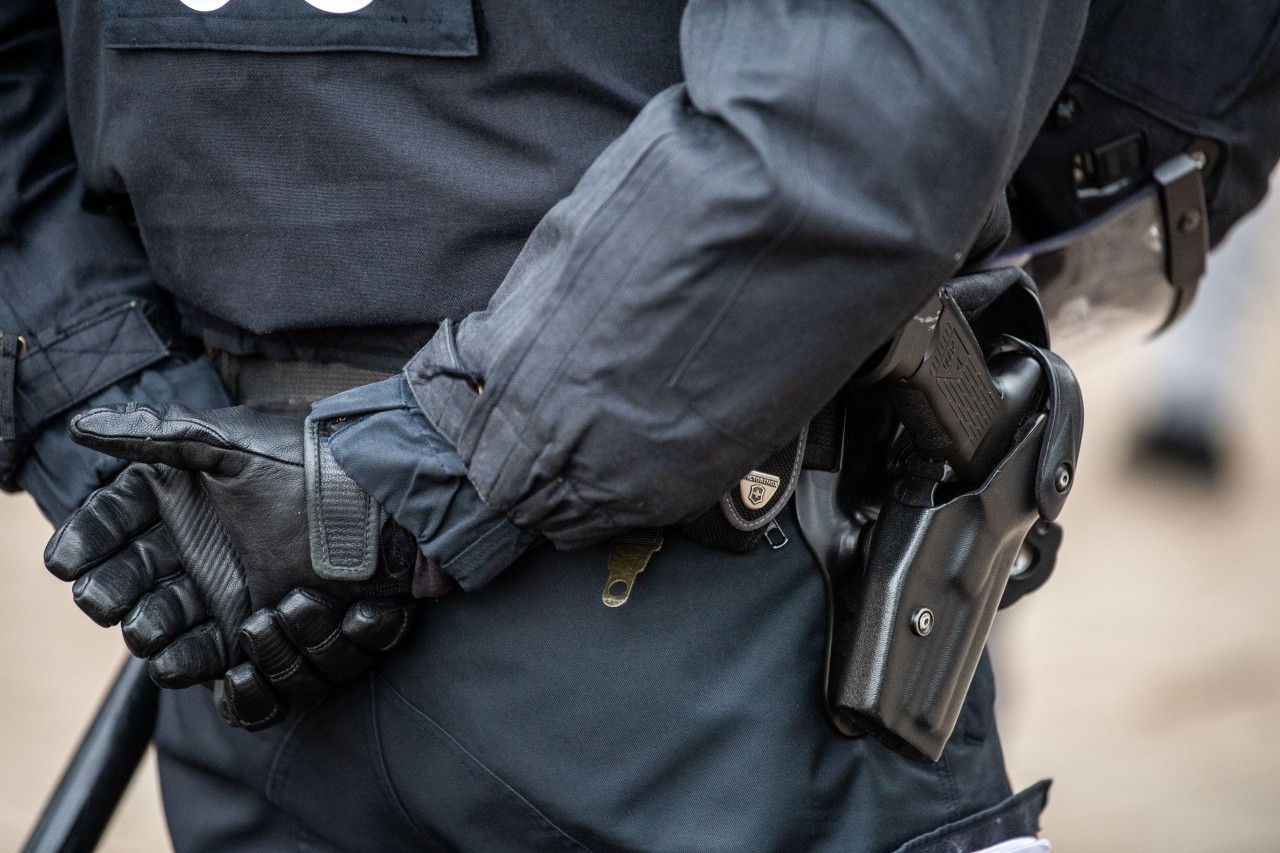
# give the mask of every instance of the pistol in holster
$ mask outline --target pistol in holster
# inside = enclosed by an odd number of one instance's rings
[[[845,452],[840,471],[804,471],[795,495],[802,534],[823,568],[828,584],[828,665],[824,699],[831,723],[845,735],[870,734],[905,755],[937,761],[952,733],[998,608],[1045,581],[1062,533],[1054,523],[1073,485],[1083,422],[1083,402],[1075,376],[1063,360],[1047,349],[1048,337],[1034,286],[1020,269],[1006,268],[954,279],[927,303],[853,381],[845,393]]]

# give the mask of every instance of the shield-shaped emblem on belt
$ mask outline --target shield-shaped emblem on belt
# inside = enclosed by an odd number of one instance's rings
[[[740,482],[740,496],[745,506],[752,510],[759,510],[769,502],[778,490],[781,484],[781,478],[753,470],[746,475]]]

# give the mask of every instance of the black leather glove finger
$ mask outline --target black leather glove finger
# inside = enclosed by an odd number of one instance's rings
[[[194,410],[179,405],[129,406],[90,410],[72,420],[71,433],[76,443],[153,468],[181,471],[197,488],[192,494],[180,480],[159,482],[157,489],[165,498],[158,509],[180,550],[184,567],[201,581],[211,612],[218,612],[217,601],[233,593],[237,605],[231,619],[216,618],[232,640],[239,625],[251,611],[276,604],[290,589],[320,580],[312,571],[304,473],[304,428],[302,419],[262,413],[243,406],[216,410]],[[241,599],[247,606],[238,613]]]
[[[92,409],[75,417],[71,425],[72,438],[78,443],[130,461],[165,465],[186,470],[201,471],[233,478],[258,463],[264,463],[264,469],[253,474],[269,481],[278,477],[274,463],[290,466],[301,466],[301,446],[292,428],[299,420],[288,416],[266,414],[245,406],[208,410],[193,409],[179,404],[130,404]]]
[[[227,662],[230,658],[221,632],[214,622],[206,622],[174,638],[161,651],[149,658],[148,669],[152,680],[159,686],[169,688],[184,688],[199,683],[222,678],[227,670]]]
[[[216,683],[214,689],[215,704],[224,720],[230,725],[252,731],[256,731],[282,721],[288,713],[288,705],[276,695],[251,663],[243,663],[228,671],[224,679]]]
[[[82,506],[72,513],[47,544],[44,554],[46,568],[62,581],[73,581],[121,550],[160,521],[158,501],[144,470],[131,466],[119,474],[114,481],[92,493]]]
[[[324,451],[325,439],[298,418],[262,413],[246,407],[196,411],[179,405],[130,406],[93,409],[72,419],[71,434],[76,443],[138,463],[137,468],[150,472],[150,485],[160,497],[158,512],[173,539],[185,570],[196,577],[209,609],[230,640],[249,612],[276,604],[293,589],[304,586],[321,588],[350,601],[388,588],[409,592],[413,561],[402,567],[386,566],[379,558],[381,512],[369,496],[344,474]],[[312,516],[330,522],[311,527]]]
[[[348,611],[343,620],[342,631],[344,635],[365,649],[374,652],[385,652],[399,644],[407,634],[416,610],[416,604],[411,599],[367,599],[356,602]]]
[[[265,680],[278,697],[296,703],[308,703],[332,690],[334,684],[314,670],[296,646],[289,639],[281,628],[279,617],[274,609],[268,608],[252,613],[240,629],[239,640],[261,678]]]
[[[256,731],[284,720],[291,704],[308,704],[333,689],[336,684],[350,681],[373,666],[379,654],[397,645],[406,635],[417,604],[410,598],[361,600],[350,606],[316,589],[300,588],[287,595],[278,608],[266,608],[253,613],[240,628],[239,641],[253,662],[232,668],[215,688],[215,702],[222,716],[232,725]]]
[[[165,528],[158,524],[128,544],[125,548],[84,573],[75,582],[72,587],[73,599],[83,612],[100,625],[106,626],[114,625],[150,590],[159,582],[182,571],[179,559]]]
[[[209,614],[194,579],[184,574],[142,596],[121,623],[123,637],[131,653],[139,657],[149,657],[157,653],[177,636],[209,619]]]
[[[250,616],[241,628],[240,641],[254,663],[260,678],[264,679],[278,696],[298,704],[309,702],[332,689],[333,685],[351,680],[374,665],[377,653],[385,652],[399,643],[407,632],[416,604],[412,599],[392,600],[362,600],[349,607],[317,590],[303,588],[288,594],[278,608],[261,610]]]
[[[408,604],[363,604],[341,615],[336,632],[332,613],[299,628],[294,642],[272,609],[297,587],[320,587],[337,601],[357,601],[368,596],[400,596],[410,592],[417,553],[415,545],[382,553],[381,541],[390,527],[371,498],[342,472],[327,453],[327,431],[300,419],[266,414],[244,407],[200,411],[179,406],[128,406],[88,411],[72,420],[71,434],[78,443],[135,462],[120,479],[129,488],[118,495],[124,511],[113,514],[106,498],[100,498],[76,525],[54,538],[53,561],[67,576],[98,569],[117,552],[136,547],[141,520],[159,518],[181,565],[181,573],[164,584],[153,565],[150,590],[140,572],[113,568],[104,574],[101,583],[85,582],[85,593],[102,618],[126,616],[126,641],[134,651],[150,656],[151,677],[163,686],[176,687],[222,677],[249,656],[254,666],[229,691],[225,708],[254,707],[254,726],[268,718],[255,716],[266,700],[244,692],[266,684],[280,702],[309,700],[333,685],[326,672],[346,679],[372,664],[369,652],[385,650],[400,640],[408,626]],[[57,560],[66,543],[83,542],[74,559]]]
[[[348,681],[371,667],[376,660],[373,656],[343,634],[342,627],[349,605],[314,589],[300,588],[290,593],[276,608],[279,618],[277,623],[287,637],[317,669],[333,682],[340,683]]]
[[[112,624],[124,618],[125,643],[138,655],[158,655],[166,643],[181,636],[184,642],[165,657],[151,660],[149,670],[160,686],[180,686],[218,678],[242,657],[234,640],[236,630],[250,610],[243,575],[223,525],[219,524],[195,473],[161,465],[132,464],[111,483],[92,494],[54,535],[45,551],[46,564],[55,577],[77,581],[72,591],[76,601],[98,624]],[[223,633],[219,641],[208,632],[207,621]],[[186,664],[193,668],[184,674],[177,669]]]

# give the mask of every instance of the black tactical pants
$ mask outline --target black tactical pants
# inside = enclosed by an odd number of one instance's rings
[[[370,676],[276,728],[255,735],[227,728],[218,717],[205,688],[165,693],[157,738],[166,811],[177,850],[695,850],[803,850],[892,851],[911,839],[999,804],[1010,795],[994,723],[992,673],[984,660],[949,748],[936,766],[901,758],[868,738],[845,740],[828,730],[818,702],[825,605],[818,571],[785,512],[786,547],[739,556],[715,552],[673,536],[637,580],[629,602],[615,610],[601,604],[606,558],[603,548],[563,554],[541,547],[479,594],[454,594],[424,607],[412,637]],[[1039,803],[1022,803],[1013,820],[1005,813],[999,837],[1029,834]],[[943,849],[975,849],[989,844],[990,832],[969,846]]]

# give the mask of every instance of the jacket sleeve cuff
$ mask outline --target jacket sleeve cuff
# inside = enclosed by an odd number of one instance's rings
[[[171,355],[152,322],[143,303],[134,300],[71,326],[21,334],[12,329],[0,329],[0,451],[1,465],[15,461],[41,428],[61,413],[143,369]]]
[[[9,485],[29,492],[45,516],[57,526],[95,490],[110,480],[128,463],[73,443],[68,432],[69,420],[84,409],[126,402],[180,402],[198,408],[226,407],[231,404],[213,365],[205,357],[183,362],[172,358],[114,384],[74,406],[42,429],[30,444]]]
[[[377,501],[394,520],[413,535],[424,557],[459,583],[464,590],[475,590],[487,584],[537,541],[537,535],[520,527],[503,513],[488,506],[467,477],[467,471],[451,445],[435,430],[419,409],[402,375],[322,400],[312,408],[312,421],[349,420],[331,434],[328,446],[339,466]]]
[[[487,373],[488,365],[462,362],[453,324],[447,320],[432,339],[409,362],[404,372],[416,406],[436,432],[456,450],[470,480],[484,501],[509,517],[520,528],[537,531],[563,549],[595,543],[635,525],[610,513],[608,499],[598,493],[581,493],[582,484],[567,476],[561,455],[562,444],[543,437],[534,423],[512,420],[509,406],[497,405],[496,395],[485,393],[481,377]],[[468,357],[486,359],[489,350],[484,341],[472,340]],[[468,332],[465,323],[457,331],[459,338]]]

